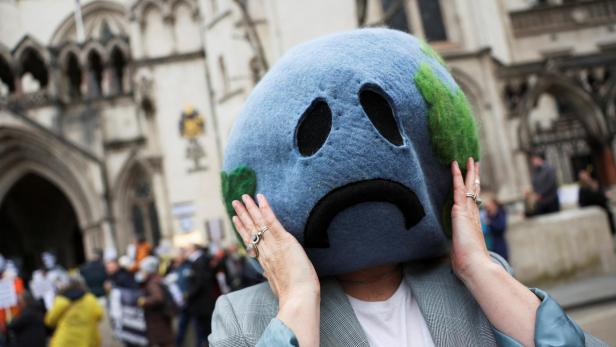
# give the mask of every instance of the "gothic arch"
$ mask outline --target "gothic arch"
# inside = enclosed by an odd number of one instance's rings
[[[529,142],[533,135],[530,128],[529,119],[530,114],[537,104],[542,94],[546,93],[561,98],[566,98],[578,112],[575,113],[578,119],[584,126],[589,135],[589,138],[600,143],[606,143],[609,138],[609,133],[607,125],[601,109],[595,102],[592,97],[585,90],[569,81],[566,77],[559,76],[553,73],[548,73],[538,76],[537,82],[530,86],[529,92],[525,96],[521,103],[520,108],[521,122],[519,130],[519,136],[520,144],[524,150],[529,151],[531,146]]]
[[[44,62],[48,65],[49,57],[48,52],[44,46],[39,42],[35,39],[28,35],[25,35],[16,45],[12,53],[16,63],[17,67],[19,68],[20,61],[23,57],[24,53],[29,49],[31,49],[41,56]]]
[[[88,41],[81,50],[80,57],[81,64],[86,67],[88,63],[88,57],[92,51],[97,53],[101,58],[104,65],[109,59],[109,52],[106,47],[101,44],[100,42],[96,41]]]
[[[163,18],[170,18],[171,14],[171,8],[169,5],[158,0],[139,0],[132,6],[131,11],[131,19],[135,19],[140,24],[142,28],[146,25],[146,16],[149,11],[154,10],[159,12]]]
[[[57,60],[62,75],[61,80],[62,90],[62,94],[69,98],[82,97],[82,84],[85,78],[85,68],[80,58],[81,54],[80,48],[75,43],[69,43],[63,47],[58,56]]]
[[[58,52],[57,59],[56,59],[60,66],[64,66],[65,65],[68,58],[69,54],[73,54],[80,59],[81,55],[81,48],[75,43],[73,41],[62,46]],[[82,64],[81,58],[80,60],[80,64]]]
[[[121,231],[116,236],[119,249],[123,249],[135,237],[134,233],[133,217],[132,194],[136,184],[142,181],[146,181],[150,184],[151,194],[150,199],[153,207],[156,208],[156,196],[154,196],[152,180],[154,175],[154,171],[148,161],[140,157],[138,150],[133,150],[119,172],[115,179],[112,191],[114,214],[116,217],[116,230]],[[158,212],[155,212],[156,226],[158,235],[151,235],[153,226],[151,224],[146,232],[146,237],[155,243],[160,236],[160,229]],[[145,223],[151,223],[150,220]]]
[[[15,128],[3,127],[0,131],[0,142],[2,146],[0,153],[0,167],[6,168],[0,176],[0,203],[14,183],[29,173],[33,173],[46,179],[58,187],[66,196],[75,210],[80,228],[84,231],[96,226],[102,221],[102,206],[96,201],[97,193],[91,184],[82,173],[84,169],[79,164],[75,163],[78,159],[67,153],[65,149],[58,148],[62,144],[50,143],[49,139],[39,136],[30,131]]]
[[[175,0],[175,1],[171,3],[171,12],[175,18],[177,8],[181,5],[187,5],[190,10],[193,16],[193,19],[197,19],[199,14],[199,9],[195,1],[185,0]]]
[[[15,74],[16,70],[12,57],[8,48],[0,43],[0,82],[6,85],[9,94],[15,92],[16,88]]]
[[[106,43],[105,48],[109,55],[113,50],[114,49],[119,49],[127,60],[128,60],[131,54],[130,53],[130,47],[128,43],[125,39],[119,37],[115,37]]]
[[[128,37],[128,23],[126,17],[126,8],[122,5],[114,1],[102,0],[97,0],[82,6],[81,12],[85,25],[84,31],[87,37],[93,37],[98,39],[98,33],[94,32],[101,27],[103,21],[107,21],[113,34]],[[58,46],[65,42],[76,41],[76,27],[73,13],[69,14],[55,30],[50,41],[50,45],[54,46]]]

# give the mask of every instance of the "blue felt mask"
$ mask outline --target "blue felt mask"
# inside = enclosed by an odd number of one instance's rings
[[[451,197],[451,179],[449,164],[453,159],[463,163],[470,156],[478,159],[478,144],[474,122],[466,100],[438,55],[426,44],[405,33],[386,29],[362,29],[328,36],[308,42],[292,49],[273,67],[255,88],[236,121],[226,149],[222,179],[224,199],[229,213],[234,214],[230,202],[244,194],[264,193],[281,223],[305,248],[319,275],[331,275],[383,264],[438,256],[447,252],[447,234]]]

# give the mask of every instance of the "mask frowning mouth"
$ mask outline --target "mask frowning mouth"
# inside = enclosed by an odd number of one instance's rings
[[[318,201],[311,211],[304,232],[304,247],[309,248],[329,248],[329,240],[327,232],[328,227],[339,212],[358,204],[368,202],[386,202],[397,206],[404,217],[405,226],[407,230],[419,223],[426,213],[416,194],[411,190],[400,183],[383,179],[372,179],[354,182],[337,188],[331,191]]]

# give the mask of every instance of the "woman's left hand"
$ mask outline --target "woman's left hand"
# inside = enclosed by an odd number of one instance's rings
[[[453,176],[454,204],[452,210],[452,241],[451,258],[453,270],[462,281],[480,306],[491,324],[500,331],[526,346],[534,346],[534,332],[536,312],[540,302],[538,298],[522,284],[515,279],[501,266],[492,261],[486,247],[481,227],[478,207],[474,199],[466,194],[471,193],[479,195],[479,165],[470,157],[466,164],[467,172],[464,180],[456,161],[452,163],[451,170]]]
[[[475,163],[473,159],[469,158],[466,164],[467,172],[464,180],[457,162],[452,162],[451,166],[451,170],[453,178],[453,192],[454,204],[451,211],[452,223],[452,241],[451,256],[453,271],[463,280],[476,270],[491,262],[482,231],[478,205],[474,199],[466,195],[468,193],[473,193],[479,196],[480,192],[479,163]]]

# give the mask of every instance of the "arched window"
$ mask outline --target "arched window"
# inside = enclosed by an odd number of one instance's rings
[[[111,67],[112,71],[111,78],[111,90],[112,94],[122,94],[124,91],[124,78],[126,70],[127,61],[122,52],[118,47],[114,47],[111,54]]]
[[[25,93],[35,92],[46,87],[48,83],[48,75],[47,68],[40,54],[32,48],[26,48],[21,56],[21,63],[22,69],[21,74],[22,84],[22,88]]]
[[[0,96],[4,96],[15,92],[15,84],[14,75],[12,70],[9,64],[0,56]]]
[[[73,53],[69,53],[66,62],[65,70],[67,85],[68,83],[68,93],[71,98],[80,98],[81,96],[82,73],[80,65],[77,56]]]
[[[189,52],[198,50],[201,44],[198,24],[193,15],[193,11],[184,1],[177,3],[174,9],[174,17],[175,15],[174,27],[177,52]]]
[[[144,238],[157,245],[160,240],[161,235],[159,222],[151,180],[145,171],[141,166],[137,166],[132,169],[128,195],[128,203],[130,214],[130,223],[133,229],[132,236],[136,239]]]
[[[151,5],[143,11],[143,39],[144,49],[148,57],[158,57],[168,55],[172,53],[172,44],[174,40],[172,34],[171,30],[164,18],[159,8]]]
[[[103,76],[104,68],[102,60],[100,56],[96,51],[92,50],[88,55],[88,70],[89,74],[88,89],[88,95],[91,97],[97,97],[102,96],[102,88]]]

